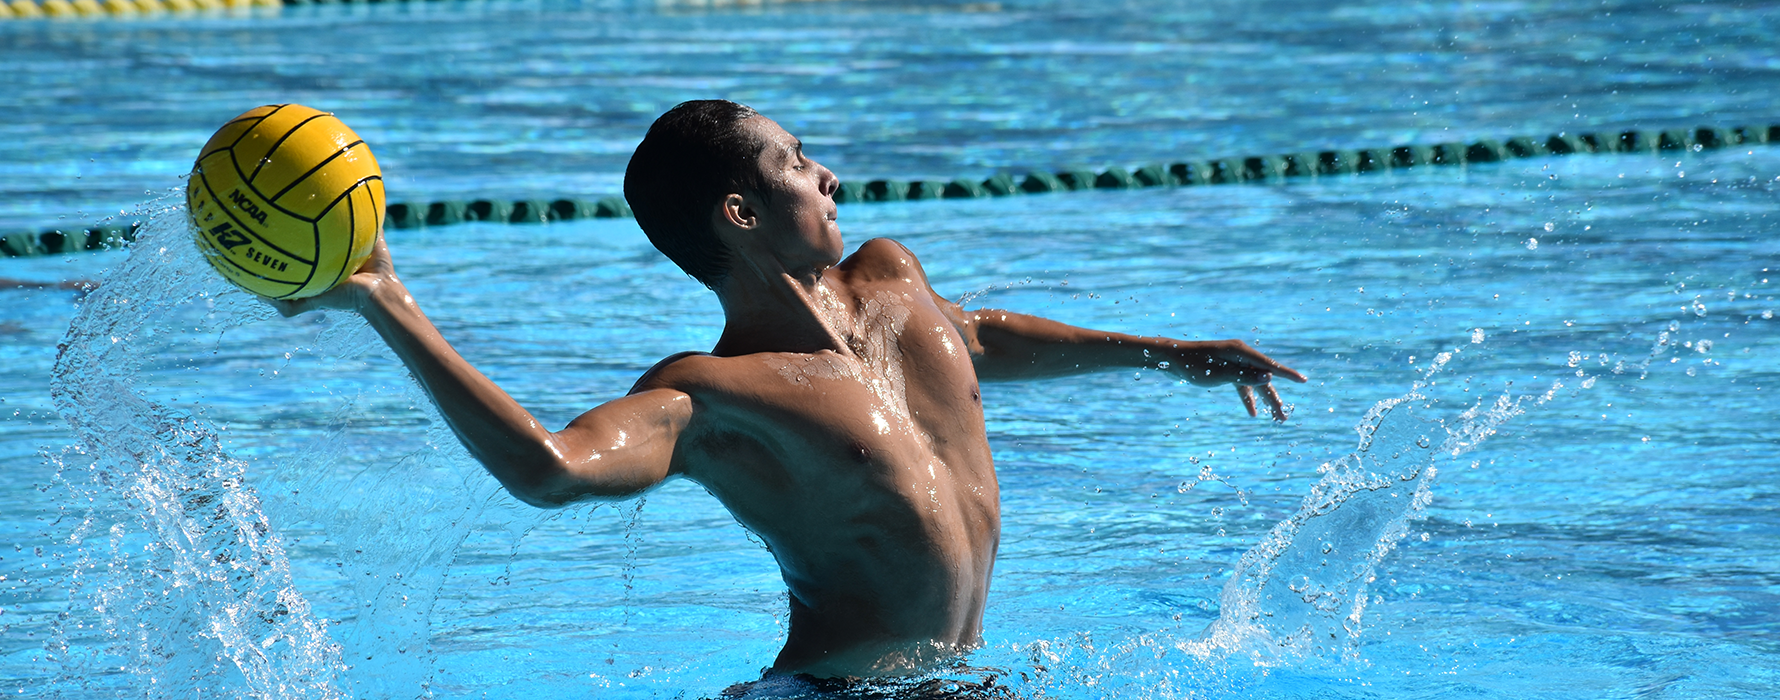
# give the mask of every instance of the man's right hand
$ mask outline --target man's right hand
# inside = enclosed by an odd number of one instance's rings
[[[278,300],[267,300],[285,317],[292,317],[315,309],[339,309],[350,310],[362,314],[375,294],[384,289],[400,287],[384,237],[381,230],[375,239],[371,254],[352,275],[331,289],[317,296],[300,299]]]

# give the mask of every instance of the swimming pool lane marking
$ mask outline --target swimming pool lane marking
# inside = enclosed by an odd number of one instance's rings
[[[254,10],[276,10],[286,4],[285,0],[102,0],[10,0],[0,0],[0,20],[15,19],[66,19],[131,18],[161,15],[186,16],[198,13],[211,13],[227,11],[235,15]]]
[[[313,5],[317,6],[386,3],[407,3],[412,0],[19,0],[0,0],[0,21],[12,19],[26,20],[35,19],[67,20],[74,19],[132,19],[142,17],[167,16],[184,19],[200,13],[211,14],[227,11],[230,16],[239,18],[265,14],[276,14],[282,7]],[[684,0],[688,8],[703,8],[705,0]],[[662,8],[673,8],[675,0],[657,0]]]
[[[1331,150],[1145,165],[1130,171],[1117,166],[1103,171],[1031,172],[1019,180],[1004,172],[985,179],[843,181],[835,195],[836,203],[882,202],[994,197],[1096,189],[1122,189],[1272,182],[1423,167],[1492,163],[1506,160],[1579,154],[1652,154],[1714,150],[1733,146],[1780,143],[1780,124],[1770,125],[1567,134],[1562,132],[1542,139],[1527,137],[1350,150]],[[572,198],[509,201],[500,199],[451,200],[422,203],[390,203],[386,210],[386,228],[405,229],[480,221],[531,224],[594,218],[627,218],[633,215],[622,197],[610,196],[592,200]],[[133,241],[139,223],[110,223],[85,229],[14,233],[0,237],[0,254],[15,257],[114,249]]]

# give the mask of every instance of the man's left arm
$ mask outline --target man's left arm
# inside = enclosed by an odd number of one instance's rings
[[[980,380],[1013,380],[1055,377],[1102,370],[1140,367],[1167,371],[1200,386],[1235,384],[1249,414],[1256,415],[1257,391],[1277,421],[1286,419],[1283,404],[1271,383],[1275,374],[1304,383],[1304,375],[1275,361],[1239,340],[1196,341],[1133,335],[1082,328],[1031,315],[993,309],[967,311],[935,295],[935,300],[954,320],[969,347]]]
[[[1285,407],[1273,386],[1274,375],[1305,382],[1305,376],[1238,340],[1184,340],[1091,330],[1022,313],[986,308],[969,313],[934,293],[934,301],[957,323],[980,379],[996,380],[1053,378],[1097,370],[1142,367],[1164,370],[1203,388],[1234,384],[1249,415],[1255,415],[1255,394],[1265,401],[1275,420],[1285,420]]]
[[[1239,340],[1195,341],[1125,334],[1082,328],[1031,315],[996,309],[966,310],[933,291],[917,258],[899,243],[896,248],[907,257],[899,261],[915,278],[963,337],[979,380],[1002,381],[1057,377],[1109,369],[1146,368],[1167,371],[1198,386],[1235,385],[1249,415],[1257,415],[1257,392],[1277,422],[1287,417],[1279,395],[1270,382],[1276,374],[1301,383],[1308,380],[1302,374],[1275,361]]]
[[[1271,381],[1276,374],[1303,383],[1306,376],[1277,362],[1239,340],[1195,341],[1134,335],[1081,328],[1040,317],[997,309],[966,310],[927,288],[935,303],[957,328],[967,345],[979,380],[1000,381],[1057,377],[1108,369],[1147,368],[1168,371],[1198,386],[1235,385],[1249,415],[1257,415],[1257,392],[1277,421],[1287,420],[1283,404]]]

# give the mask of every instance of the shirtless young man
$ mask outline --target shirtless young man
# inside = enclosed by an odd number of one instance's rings
[[[770,547],[789,589],[790,626],[773,671],[823,677],[874,676],[918,671],[977,644],[1001,527],[998,494],[977,381],[1040,378],[1112,368],[1162,367],[1198,385],[1235,384],[1252,416],[1258,391],[1277,421],[1286,418],[1270,377],[1305,378],[1237,341],[1194,342],[1093,331],[1013,312],[963,309],[932,291],[914,254],[893,240],[873,239],[844,261],[833,196],[839,180],[803,153],[800,142],[773,122],[734,102],[702,101],[683,104],[658,119],[631,160],[624,187],[639,223],[658,248],[716,293],[727,322],[715,349],[669,356],[641,377],[627,396],[599,405],[553,433],[451,348],[404,289],[381,238],[371,259],[341,287],[313,299],[279,303],[287,316],[315,308],[351,309],[362,315],[411,369],[470,453],[519,500],[546,508],[593,498],[629,498],[678,475],[700,483]]]

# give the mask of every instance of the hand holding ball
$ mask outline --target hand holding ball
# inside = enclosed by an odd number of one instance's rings
[[[384,222],[385,200],[380,170],[368,147],[350,128],[329,114],[297,104],[263,106],[246,112],[227,123],[204,145],[187,185],[187,204],[199,246],[212,266],[229,281],[253,293],[273,299],[302,299],[326,292],[355,272],[370,254]]]

